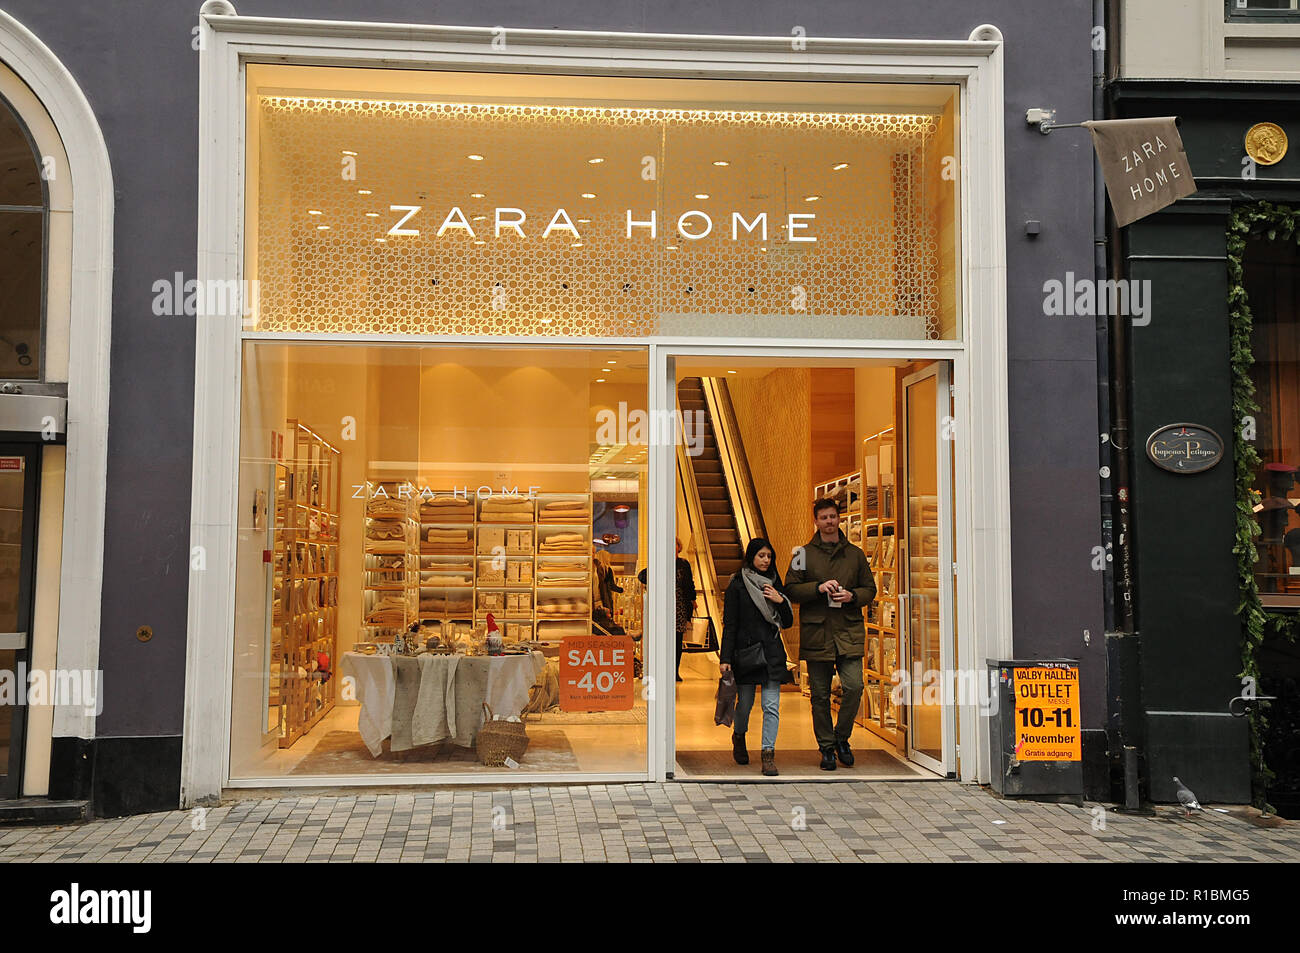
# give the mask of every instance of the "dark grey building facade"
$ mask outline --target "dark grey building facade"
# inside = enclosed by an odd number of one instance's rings
[[[1094,254],[1092,153],[1085,137],[1043,136],[1023,120],[1028,107],[1051,107],[1063,122],[1092,115],[1093,5],[1075,0],[1045,9],[1029,0],[927,0],[903,5],[747,3],[414,3],[405,0],[238,0],[238,17],[618,33],[620,44],[666,44],[663,35],[785,37],[872,39],[966,40],[980,24],[993,24],[1002,35],[1005,196],[1005,292],[1010,540],[1010,585],[980,598],[1010,603],[1015,658],[1078,658],[1081,672],[1085,786],[1091,797],[1109,795],[1104,597],[1111,565],[1103,525],[1096,323],[1088,317],[1045,315],[1044,283],[1071,273],[1091,277]],[[45,792],[51,798],[87,798],[100,816],[173,808],[203,795],[182,791],[188,683],[203,676],[187,651],[192,623],[190,597],[195,567],[194,485],[196,326],[193,317],[154,314],[155,281],[197,272],[200,194],[200,61],[197,2],[135,0],[128,4],[4,0],[3,11],[41,40],[75,78],[104,134],[113,180],[112,326],[101,590],[76,595],[101,602],[97,660],[103,675],[102,712],[76,734],[62,734],[54,721]],[[1174,750],[1195,740],[1168,736],[1161,741]]]

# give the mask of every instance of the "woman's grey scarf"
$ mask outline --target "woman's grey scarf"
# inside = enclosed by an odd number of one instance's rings
[[[775,585],[775,579],[758,572],[746,566],[741,569],[742,578],[750,596],[762,615],[779,630],[780,626],[780,616],[777,610],[777,606],[765,597],[762,590],[765,585]]]

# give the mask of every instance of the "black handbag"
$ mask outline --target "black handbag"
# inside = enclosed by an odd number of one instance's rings
[[[735,657],[735,668],[740,672],[750,672],[767,667],[766,656],[762,642],[754,642],[738,650]]]

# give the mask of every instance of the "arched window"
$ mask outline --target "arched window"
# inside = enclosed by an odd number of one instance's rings
[[[0,98],[0,380],[37,380],[41,378],[46,280],[46,255],[49,197],[39,156],[29,131],[7,100]]]

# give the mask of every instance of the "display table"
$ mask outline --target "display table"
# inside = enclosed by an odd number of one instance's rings
[[[442,741],[473,748],[485,716],[484,703],[496,717],[518,716],[529,700],[530,690],[546,667],[543,653],[535,651],[527,655],[477,656],[451,655],[387,656],[344,653],[342,673],[353,677],[361,709],[357,728],[371,755],[379,757],[384,739],[391,738],[390,751],[397,752]]]

